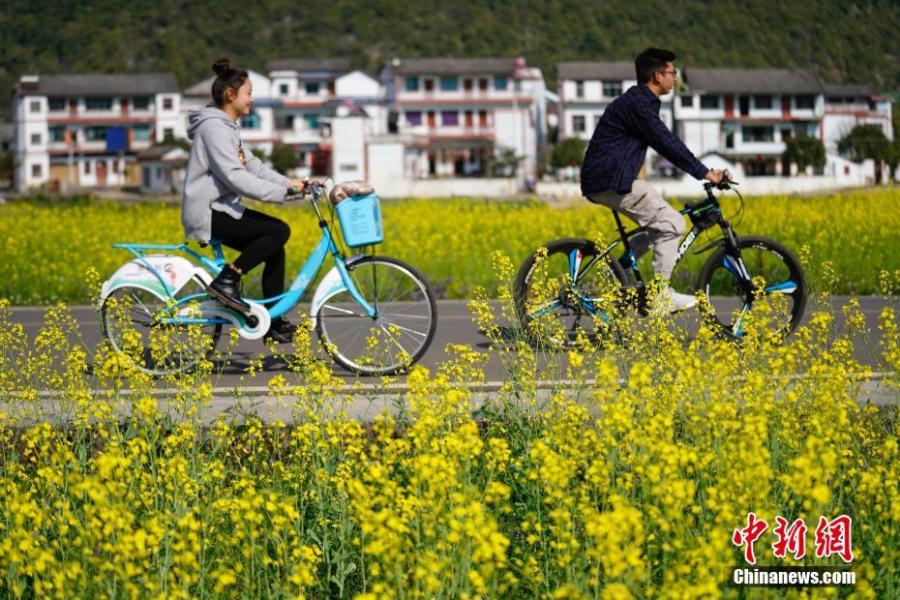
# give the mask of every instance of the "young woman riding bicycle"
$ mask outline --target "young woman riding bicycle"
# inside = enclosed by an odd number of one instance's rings
[[[230,307],[244,311],[250,308],[241,297],[240,284],[242,276],[263,262],[262,288],[265,297],[274,297],[283,293],[285,272],[285,247],[290,235],[290,228],[284,221],[240,205],[241,196],[281,204],[291,188],[302,193],[307,181],[287,178],[268,167],[241,144],[238,119],[251,113],[252,106],[252,83],[246,70],[232,66],[228,59],[221,59],[212,66],[216,76],[211,89],[213,103],[189,114],[188,136],[192,143],[183,192],[182,219],[186,238],[206,243],[213,238],[242,253],[233,263],[225,266],[208,288],[209,294]],[[273,320],[266,338],[288,343],[297,327],[281,316]]]

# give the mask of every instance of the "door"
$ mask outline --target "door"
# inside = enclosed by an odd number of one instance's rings
[[[105,160],[98,160],[96,164],[96,169],[97,185],[102,187],[107,185],[107,164]]]
[[[429,129],[434,129],[436,126],[436,113],[433,111],[429,111],[427,114],[427,124]]]

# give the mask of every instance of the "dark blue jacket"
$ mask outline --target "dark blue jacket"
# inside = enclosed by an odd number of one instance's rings
[[[698,179],[703,179],[708,170],[663,123],[659,116],[660,100],[645,84],[632,87],[610,104],[604,112],[594,132],[585,154],[581,169],[581,189],[585,196],[611,190],[623,194],[629,192],[645,160],[647,147],[650,146],[676,166]]]

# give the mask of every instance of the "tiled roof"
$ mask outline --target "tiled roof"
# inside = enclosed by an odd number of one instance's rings
[[[430,75],[488,75],[495,74],[512,75],[516,70],[516,58],[425,58],[423,59],[400,59],[387,66],[394,69],[398,75],[413,75],[417,74]]]
[[[140,74],[85,74],[39,75],[35,84],[24,84],[21,80],[18,86],[20,94],[37,94],[51,96],[76,96],[91,97],[117,95],[131,96],[146,95],[179,91],[175,76],[170,73],[142,73]]]
[[[350,70],[350,60],[343,58],[332,58],[318,59],[310,58],[308,59],[277,59],[268,61],[266,66],[268,71],[281,71],[285,70],[289,71],[306,72],[324,72],[334,74],[341,74]]]
[[[758,93],[815,94],[824,93],[824,84],[812,70],[792,69],[738,69],[734,68],[722,69],[686,68],[683,75],[686,85],[693,91],[709,93]]]
[[[634,63],[625,61],[613,62],[597,62],[577,61],[575,62],[562,62],[557,64],[557,70],[558,78],[562,80],[617,80],[636,79]]]

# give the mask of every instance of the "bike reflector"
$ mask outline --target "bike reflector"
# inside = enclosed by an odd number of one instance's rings
[[[341,227],[342,234],[346,245],[353,248],[377,244],[383,242],[383,232],[379,197],[373,193],[364,195],[347,197],[335,207]]]

